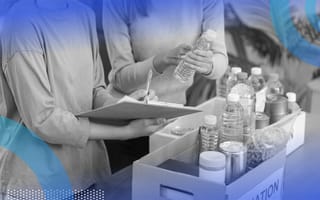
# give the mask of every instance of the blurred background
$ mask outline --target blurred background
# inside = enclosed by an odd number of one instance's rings
[[[253,66],[261,66],[265,74],[273,72],[279,73],[282,82],[287,91],[293,92],[297,93],[297,98],[298,102],[303,109],[310,112],[320,112],[320,71],[317,66],[313,66],[301,61],[290,54],[282,45],[278,39],[274,30],[270,14],[269,0],[225,0],[225,15],[226,41],[229,58],[229,66],[241,66],[248,73]],[[305,11],[305,4],[307,0],[290,0],[291,19],[296,27],[306,40],[316,45],[320,46],[320,33],[311,26],[308,20]],[[216,95],[216,83],[201,76],[196,76],[193,86],[189,89],[187,95],[188,105],[197,105]],[[100,51],[104,66],[106,77],[111,69],[106,48],[102,26],[102,4],[103,0],[79,0],[95,11],[97,20],[97,31],[99,36],[100,46]],[[0,0],[0,18],[12,7],[17,0]],[[317,8],[317,16],[311,16],[315,19],[319,19],[319,2]],[[1,18],[0,20],[0,30],[1,28]]]

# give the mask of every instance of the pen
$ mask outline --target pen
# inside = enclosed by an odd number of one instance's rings
[[[148,74],[146,89],[146,93],[147,92],[145,97],[144,100],[145,103],[148,104],[150,92],[150,86],[153,74],[152,70],[150,70]]]

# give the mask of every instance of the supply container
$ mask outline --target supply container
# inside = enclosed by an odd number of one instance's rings
[[[243,120],[244,130],[244,134],[247,138],[255,129],[255,93],[253,87],[252,87],[247,79],[248,78],[248,74],[244,72],[242,72],[237,74],[237,78],[238,80],[236,85],[231,89],[230,93],[234,94],[238,94],[240,98],[239,102],[243,108],[244,112]]]
[[[200,132],[201,148],[201,152],[208,151],[212,151],[216,150],[218,146],[219,134],[217,123],[217,117],[214,115],[206,115],[204,118],[204,125],[200,127],[199,132]]]
[[[243,129],[244,126],[243,121],[243,107],[240,105],[239,100],[240,100],[239,95],[235,94],[229,94],[228,96],[227,103],[221,118],[221,126],[220,139],[219,143],[222,143],[228,141],[233,141],[244,142],[244,138]]]
[[[262,69],[258,67],[253,67],[251,70],[251,76],[249,77],[249,81],[253,88],[256,93],[260,91],[264,88],[266,84],[264,79],[262,75]]]
[[[289,91],[286,95],[288,99],[288,111],[289,113],[293,113],[300,110],[300,106],[297,104],[296,99],[296,93],[290,92]]]
[[[237,81],[237,74],[242,72],[242,69],[239,67],[232,67],[231,70],[231,72],[229,76],[226,84],[227,86],[227,95],[226,93],[227,97],[233,87],[236,85]]]
[[[245,145],[241,142],[229,141],[227,142],[221,143],[219,147],[221,152],[226,155],[226,184],[228,184],[234,181],[246,173],[247,155],[247,149]]]
[[[261,194],[268,194],[268,199],[277,200],[281,199],[283,192],[283,178],[286,156],[284,150],[273,157],[262,163],[254,169],[243,175],[233,182],[227,185],[206,180],[201,178],[196,174],[190,173],[184,169],[183,166],[190,168],[196,168],[199,160],[199,156],[198,152],[199,146],[199,135],[197,130],[193,132],[185,135],[135,162],[133,165],[132,200],[139,200],[145,199],[160,200],[168,199],[173,200],[236,200],[261,199]],[[161,165],[171,159],[187,164],[181,166],[182,168],[176,167],[172,169],[161,167]],[[195,167],[189,167],[191,165]]]
[[[226,172],[226,156],[222,153],[215,151],[205,151],[207,152],[203,152],[200,154],[199,163],[199,178],[213,182],[224,185],[225,184]]]
[[[195,131],[199,132],[199,128],[203,123],[203,119],[205,115],[212,115],[220,116],[223,114],[226,103],[226,99],[218,97],[215,97],[196,107],[204,112],[197,113],[190,115],[178,118],[175,122],[169,125],[162,130],[154,134],[150,138],[150,153],[168,144],[173,141],[180,139],[182,136],[171,135],[171,129],[177,126],[183,128],[191,130],[183,135],[187,135],[192,132]],[[281,127],[292,135],[287,145],[287,155],[289,155],[304,144],[305,134],[306,117],[306,113],[300,110],[294,113],[289,114],[285,116],[278,121],[266,127]]]
[[[283,96],[284,94],[284,88],[282,84],[279,79],[279,75],[275,73],[271,73],[270,75],[269,73],[269,78],[267,84],[267,92],[266,97],[268,101],[272,101],[278,98],[278,96]]]

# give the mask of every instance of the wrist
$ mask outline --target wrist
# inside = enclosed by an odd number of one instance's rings
[[[122,128],[122,133],[123,133],[121,141],[122,140],[127,140],[133,138],[133,137],[135,134],[133,130],[130,125],[128,125]]]
[[[160,74],[162,74],[164,72],[165,68],[164,66],[166,65],[161,61],[161,57],[163,56],[158,55],[154,57],[153,60],[153,67],[156,72]]]

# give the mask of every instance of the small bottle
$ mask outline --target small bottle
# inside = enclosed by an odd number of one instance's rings
[[[240,67],[232,67],[231,70],[230,74],[227,81],[227,97],[234,85],[235,86],[237,82],[237,74],[243,71],[242,70]]]
[[[221,118],[221,129],[219,141],[220,144],[227,141],[233,141],[244,142],[244,138],[243,131],[244,128],[243,123],[243,109],[239,102],[240,98],[238,94],[229,94],[227,99],[227,103]]]
[[[204,33],[196,42],[196,43],[193,48],[192,51],[197,50],[211,50],[212,48],[212,44],[216,38],[217,37],[217,33],[216,32],[212,30],[209,30],[205,32]],[[181,61],[174,71],[174,76],[183,83],[185,83],[193,79],[194,73],[195,75],[195,70],[194,70],[189,67],[185,65],[184,61]]]
[[[226,158],[224,154],[216,151],[206,151],[208,152],[203,152],[200,154],[199,163],[199,177],[206,180],[220,184],[224,185],[225,184],[226,170]]]
[[[264,78],[262,75],[262,69],[258,67],[255,67],[251,69],[251,76],[249,77],[249,81],[252,86],[254,89],[256,97],[256,103],[255,108],[256,112],[263,112],[265,107],[266,99],[266,83]]]
[[[279,75],[275,73],[273,73],[269,75],[269,79],[267,83],[267,92],[266,97],[268,101],[272,101],[278,99],[278,97],[284,95],[284,88],[282,84],[279,79]]]
[[[220,79],[216,80],[216,88],[217,96],[220,97],[226,98],[227,96],[227,81],[230,75],[231,71],[230,67],[229,66],[226,72]]]
[[[296,93],[290,92],[289,91],[286,95],[288,99],[288,107],[289,113],[293,113],[297,111],[301,110],[299,105],[297,104],[296,99]]]
[[[206,115],[204,119],[204,125],[200,127],[201,146],[201,152],[208,151],[212,151],[216,150],[218,146],[219,134],[217,124],[217,117],[213,115]]]
[[[232,88],[231,93],[238,94],[240,98],[240,103],[243,108],[244,112],[244,116],[243,120],[244,126],[244,132],[245,136],[250,136],[253,132],[255,129],[255,93],[253,88],[248,80],[248,74],[244,72],[242,72],[237,74],[237,76],[238,80],[236,85]]]
[[[262,75],[262,71],[261,68],[255,67],[251,69],[251,76],[249,77],[249,81],[254,89],[255,92],[258,92],[262,90],[265,86],[265,81]]]

